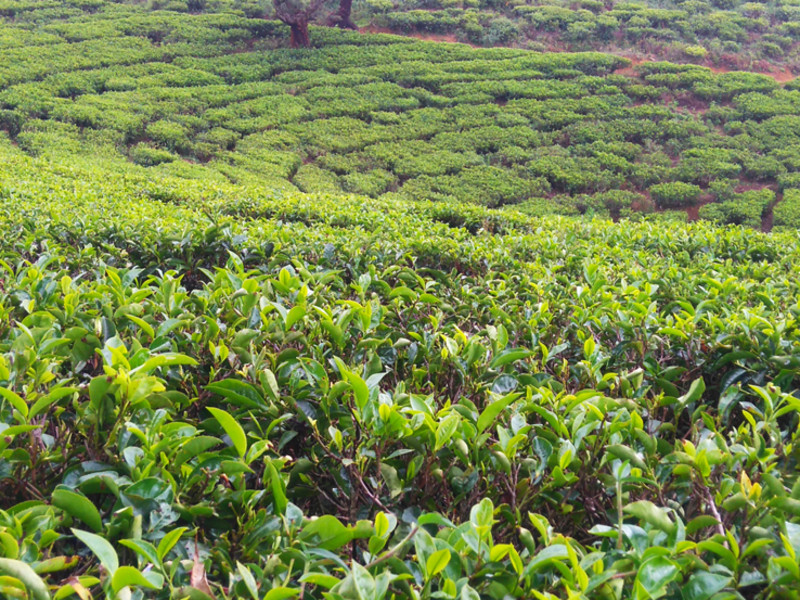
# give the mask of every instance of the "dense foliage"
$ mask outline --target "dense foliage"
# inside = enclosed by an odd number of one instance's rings
[[[656,1],[543,0],[535,2],[523,0],[365,0],[356,4],[361,23],[406,34],[450,36],[461,41],[483,46],[511,45],[543,50],[571,50],[634,51],[641,54],[679,62],[704,62],[730,68],[753,68],[768,69],[777,63],[795,69],[799,66],[800,14],[797,4],[791,0],[780,0],[765,3],[740,0],[682,0]]]
[[[702,600],[798,598],[800,587],[800,326],[797,231],[800,226],[797,90],[753,74],[712,75],[708,70],[659,63],[620,73],[625,61],[597,54],[554,56],[433,44],[319,29],[311,37],[321,48],[290,53],[284,26],[261,20],[253,3],[4,0],[0,7],[0,268],[0,597],[44,600],[65,598],[319,600],[570,598]],[[553,212],[606,214],[622,220],[574,219]],[[773,219],[775,234],[707,222],[761,226]],[[682,223],[693,210],[707,221]]]
[[[543,220],[464,205],[270,193],[267,189],[166,179],[156,182],[132,168],[125,176],[28,157],[7,143],[2,145],[0,319],[0,522],[2,593],[9,597],[62,598],[92,589],[96,597],[257,598],[475,598],[540,597],[668,598],[796,597],[800,540],[800,480],[797,476],[798,297],[796,236],[692,225]]]
[[[800,188],[800,93],[793,82],[783,87],[770,77],[748,73],[715,74],[705,68],[652,62],[630,69],[626,60],[602,54],[541,54],[509,49],[475,50],[463,45],[425,43],[396,37],[317,29],[311,38],[319,48],[300,52],[288,49],[288,27],[235,12],[182,13],[165,10],[149,11],[138,5],[99,2],[83,5],[37,3],[8,17],[0,75],[0,127],[27,154],[61,160],[78,154],[88,160],[123,158],[148,169],[151,176],[166,175],[247,184],[262,184],[311,193],[352,193],[384,198],[468,201],[490,207],[514,204],[531,214],[604,214],[615,218],[637,212],[678,209],[697,212],[697,206],[713,202],[721,204],[699,213],[716,221],[768,228],[784,190]],[[774,195],[774,201],[732,203],[736,195],[753,191]]]

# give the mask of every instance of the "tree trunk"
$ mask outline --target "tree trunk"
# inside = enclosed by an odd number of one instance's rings
[[[290,24],[291,30],[291,48],[306,48],[310,47],[310,42],[308,28],[308,22],[305,20],[299,20],[298,22]]]
[[[328,26],[337,27],[344,29],[348,29],[357,30],[357,26],[353,22],[351,18],[352,0],[340,0],[339,9],[329,16],[327,24]]]

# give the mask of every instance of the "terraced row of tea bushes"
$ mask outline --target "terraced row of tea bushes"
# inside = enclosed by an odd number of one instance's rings
[[[797,474],[800,291],[794,274],[800,251],[794,234],[762,235],[740,228],[525,217],[466,204],[275,193],[265,188],[152,176],[152,172],[118,159],[102,168],[79,156],[69,160],[32,159],[6,141],[0,147],[0,595],[18,598],[294,598],[562,598],[573,597],[718,599],[792,597],[799,585],[800,483]]]
[[[746,68],[763,63],[797,64],[797,45],[800,28],[800,14],[792,2],[759,3],[730,0],[625,3],[588,0],[569,2],[554,0],[532,4],[524,1],[502,2],[483,0],[460,2],[425,0],[414,2],[391,0],[368,0],[354,5],[363,22],[402,33],[452,35],[461,41],[485,46],[512,45],[551,50],[593,50],[616,51],[632,47],[665,60],[688,62],[707,60],[730,67]]]
[[[552,55],[507,49],[476,50],[465,46],[425,43],[394,37],[321,29],[314,32],[319,48],[298,52],[279,47],[285,40],[282,25],[228,13],[188,14],[107,3],[79,16],[54,20],[31,9],[28,21],[13,21],[8,27],[46,38],[39,45],[6,49],[0,73],[0,125],[26,153],[58,159],[67,155],[122,156],[158,174],[250,184],[314,193],[354,193],[377,197],[471,202],[488,206],[520,204],[528,211],[570,214],[589,212],[615,216],[725,201],[753,187],[769,192],[800,187],[797,115],[800,94],[792,83],[782,88],[768,76],[746,73],[715,75],[705,68],[658,63],[639,66],[636,78],[616,72],[626,61],[601,54]],[[758,225],[757,209],[730,209],[703,212],[717,221]],[[773,202],[762,203],[766,223]]]

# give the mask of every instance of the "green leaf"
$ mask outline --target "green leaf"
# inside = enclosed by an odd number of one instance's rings
[[[239,573],[249,593],[253,600],[259,600],[258,595],[258,588],[254,577],[248,567],[237,561],[236,566]]]
[[[222,442],[220,439],[212,436],[195,436],[184,443],[177,452],[170,465],[175,468],[179,467],[189,460],[196,457],[207,450]]]
[[[145,559],[145,561],[157,566],[161,565],[162,562],[158,555],[156,548],[149,541],[138,539],[123,539],[118,543],[132,550]]]
[[[154,356],[148,359],[141,365],[130,372],[135,373],[149,373],[158,368],[168,366],[184,365],[195,366],[198,364],[196,360],[186,355],[175,353],[167,353]]]
[[[718,524],[720,521],[709,515],[700,515],[689,522],[686,526],[686,534],[692,535],[701,529],[712,527]]]
[[[403,487],[395,468],[384,462],[380,462],[380,468],[381,474],[386,484],[390,491],[391,498],[394,499],[402,493]]]
[[[47,586],[43,580],[34,571],[28,564],[18,560],[6,558],[0,558],[0,573],[1,573],[19,580],[30,592],[34,600],[50,600],[50,594]]]
[[[679,576],[679,570],[675,563],[663,557],[658,556],[645,561],[639,568],[635,581],[643,587],[651,597],[659,597],[662,589],[677,577]]]
[[[704,380],[702,377],[692,382],[689,391],[678,399],[680,404],[684,406],[697,401],[701,398],[706,389]]]
[[[491,529],[493,524],[494,508],[492,501],[488,498],[484,498],[480,503],[472,507],[470,515],[470,520],[475,527],[479,529]]]
[[[52,504],[63,510],[73,517],[79,519],[87,525],[95,532],[100,532],[103,526],[101,516],[94,504],[87,498],[83,495],[72,491],[63,487],[57,487],[52,494]]]
[[[263,373],[266,380],[267,384],[265,388],[270,394],[273,400],[280,400],[280,391],[278,383],[276,378],[274,374],[271,370],[267,369]]]
[[[534,352],[524,349],[510,349],[502,352],[493,358],[489,365],[491,369],[499,368],[516,361],[532,356]]]
[[[176,545],[182,536],[189,528],[184,527],[180,527],[169,532],[162,538],[157,547],[157,555],[162,562],[172,548]]]
[[[670,520],[665,510],[648,501],[643,500],[631,503],[624,507],[624,512],[628,513],[653,526],[667,533],[673,533],[676,524]]]
[[[25,401],[18,395],[15,392],[0,386],[0,396],[11,404],[11,406],[21,414],[24,419],[27,419],[28,415],[28,407]]]
[[[210,391],[223,397],[231,403],[237,406],[245,408],[258,408],[263,407],[265,403],[263,398],[257,389],[252,385],[246,382],[235,379],[227,379],[211,383],[206,386],[206,390]]]
[[[73,596],[81,589],[88,589],[94,586],[101,584],[101,580],[95,577],[83,576],[78,576],[76,581],[61,586],[56,592],[53,597],[53,600],[62,600]]]
[[[31,419],[35,418],[38,414],[59,400],[78,391],[77,388],[70,387],[56,388],[46,395],[36,400],[30,410],[28,417]]]
[[[348,381],[352,387],[356,403],[359,409],[363,411],[367,404],[369,399],[369,390],[365,381],[358,375],[349,371],[347,374]]]
[[[236,450],[242,459],[245,455],[247,450],[247,442],[245,433],[243,429],[233,416],[221,409],[211,407],[207,407],[208,411],[213,415],[230,438]]]
[[[731,577],[703,571],[694,574],[682,588],[684,600],[707,600],[724,588],[730,583]]]
[[[270,484],[276,513],[281,515],[285,514],[288,503],[283,480],[278,472],[270,461],[265,461],[266,466],[270,479]]]
[[[440,422],[437,428],[435,436],[435,450],[441,449],[452,437],[461,422],[461,418],[457,413],[453,412]]]
[[[298,305],[289,310],[287,314],[285,323],[285,327],[287,331],[296,323],[306,315],[306,309],[302,306]]]
[[[113,575],[119,567],[119,562],[117,554],[112,545],[104,538],[89,532],[73,528],[71,528],[72,533],[88,547],[92,551],[109,574]]]
[[[74,568],[78,562],[78,556],[56,556],[38,561],[31,565],[34,571],[40,575],[62,571],[67,569]]]
[[[384,512],[382,510],[376,514],[374,522],[375,531],[375,535],[379,537],[384,537],[389,534],[390,523],[388,518]]]
[[[96,410],[99,410],[101,402],[110,388],[114,385],[113,380],[109,381],[110,377],[104,375],[93,378],[90,382],[89,387],[89,394],[91,406]]]
[[[158,589],[158,587],[151,582],[136,568],[129,566],[120,566],[114,573],[112,579],[112,588],[115,593],[119,593],[124,587],[143,587],[151,589]]]
[[[800,501],[793,498],[785,497],[775,497],[769,503],[770,507],[775,507],[789,513],[795,517],[800,517]]]
[[[519,394],[509,394],[491,403],[484,408],[477,421],[478,434],[482,433],[489,427],[490,427],[498,415],[508,406],[521,396]]]
[[[376,593],[376,581],[364,567],[353,561],[351,569],[351,576],[356,590],[357,598],[365,600],[378,600],[378,596]]]
[[[311,521],[303,527],[300,538],[308,540],[318,537],[319,541],[317,545],[323,549],[333,551],[348,543],[352,540],[352,532],[346,527],[335,517],[331,515],[323,515]]]
[[[283,600],[297,596],[300,592],[299,590],[286,587],[277,587],[272,589],[264,596],[263,600]],[[315,583],[320,586],[319,580]]]
[[[647,465],[634,450],[624,445],[612,444],[607,447],[606,451],[613,456],[620,459],[629,461],[631,465],[643,470],[647,470]]]
[[[321,573],[308,573],[300,578],[298,582],[304,583],[308,583],[328,589],[333,587],[341,581],[334,576]]]
[[[432,578],[446,568],[452,558],[449,550],[446,548],[435,552],[428,557],[426,563],[425,567],[428,579]]]
[[[126,319],[127,318],[141,328],[151,339],[155,339],[155,331],[151,325],[144,320],[138,317],[134,316],[130,314],[125,314]]]

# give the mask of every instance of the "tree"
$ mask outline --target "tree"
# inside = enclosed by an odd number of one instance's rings
[[[338,27],[344,29],[350,29],[357,30],[357,26],[353,22],[351,18],[352,0],[340,0],[338,10],[330,14],[327,21],[327,25],[333,27]]]
[[[291,47],[296,48],[302,47],[306,48],[310,46],[310,42],[308,28],[309,23],[322,6],[325,0],[273,0],[276,16],[283,22],[290,26],[291,30]]]

